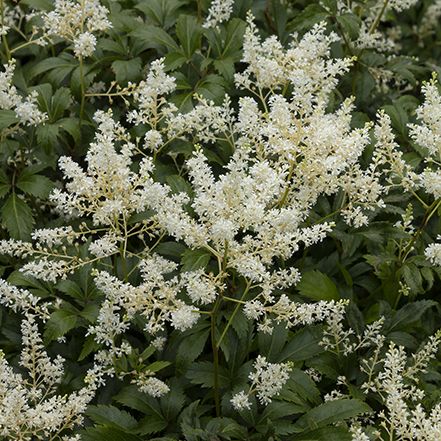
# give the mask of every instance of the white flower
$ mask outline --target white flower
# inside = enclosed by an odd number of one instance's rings
[[[96,45],[96,37],[92,34],[95,32],[101,32],[110,28],[111,24],[107,18],[109,11],[107,8],[100,4],[99,0],[83,0],[79,2],[72,0],[55,0],[55,9],[47,13],[43,14],[44,30],[49,37],[54,36],[60,37],[74,44],[74,52],[77,57],[86,57],[92,54]]]
[[[138,376],[135,380],[135,382],[139,388],[139,390],[151,396],[156,398],[162,396],[170,391],[170,388],[162,381],[155,377],[151,377],[152,373],[148,371],[147,373],[143,373]]]
[[[390,0],[388,6],[390,9],[394,9],[398,12],[400,12],[406,9],[408,9],[417,3],[418,3],[418,0]]]
[[[6,360],[4,354],[0,350],[0,425],[1,435],[8,439],[19,439],[28,440],[41,437],[42,433],[47,438],[58,439],[61,432],[67,437],[71,431],[81,425],[83,421],[83,415],[94,396],[97,388],[97,383],[93,381],[88,381],[85,387],[69,394],[57,395],[57,388],[64,375],[63,368],[63,359],[59,356],[52,361],[45,350],[38,328],[36,317],[31,314],[26,314],[22,322],[23,347],[20,358],[21,369],[25,371],[26,375],[19,374]],[[98,366],[94,366],[94,370],[99,371]]]
[[[161,351],[163,350],[167,341],[167,339],[168,338],[159,336],[152,340],[151,344],[156,350]]]
[[[165,73],[164,59],[158,59],[151,62],[150,70],[145,81],[141,81],[133,91],[133,97],[138,109],[130,111],[127,116],[128,121],[138,124],[148,124],[154,129],[158,123],[157,119],[160,113],[160,109],[164,112],[175,110],[175,107],[167,103],[163,96],[169,94],[176,89],[176,80]],[[155,132],[146,134],[146,145],[151,147],[161,141]]]
[[[212,0],[206,19],[202,27],[209,28],[216,28],[221,23],[229,20],[231,14],[233,9],[234,0]]]
[[[271,363],[267,362],[265,357],[259,355],[253,365],[255,371],[250,373],[249,378],[252,382],[251,389],[255,391],[260,403],[266,405],[271,403],[273,397],[279,394],[287,380],[289,379],[289,374],[292,368],[291,363]]]
[[[37,125],[43,123],[47,119],[47,115],[39,110],[36,102],[38,94],[36,91],[32,91],[22,102],[16,104],[15,111],[18,117],[23,124],[28,125]]]
[[[370,441],[370,439],[368,435],[359,427],[352,426],[351,425],[350,430],[352,436],[351,441]]]
[[[20,122],[24,125],[37,125],[42,123],[47,119],[47,115],[39,110],[37,104],[37,98],[38,94],[35,90],[25,97],[20,96],[15,86],[12,84],[15,67],[15,60],[11,60],[8,64],[3,66],[5,72],[0,72],[0,110],[14,110]]]
[[[189,305],[186,305],[182,303],[176,310],[171,313],[171,323],[174,328],[181,331],[184,331],[191,328],[199,319],[199,314],[197,313],[198,309]]]
[[[441,170],[437,170],[436,172],[430,171],[430,168],[423,171],[421,176],[422,184],[427,192],[428,193],[434,196],[435,199],[441,199]]]
[[[109,233],[96,240],[89,245],[89,251],[94,255],[98,257],[104,257],[109,256],[118,252],[118,246],[117,248],[118,238],[113,234]]]
[[[433,243],[429,245],[428,245],[424,253],[427,259],[433,264],[441,267],[441,243]],[[438,240],[441,240],[441,236],[438,236]]]
[[[95,36],[89,32],[85,32],[80,34],[75,38],[74,43],[74,53],[78,58],[83,57],[83,58],[88,57],[92,55],[95,49],[97,40]]]
[[[248,396],[244,391],[240,391],[239,393],[235,394],[231,400],[230,401],[234,409],[238,410],[238,411],[251,408],[251,403]]]
[[[202,269],[194,271],[182,273],[181,279],[186,289],[188,295],[194,303],[207,304],[212,303],[216,298],[219,287],[214,278],[206,275]]]
[[[429,153],[435,160],[439,160],[441,153],[441,96],[438,90],[436,79],[432,77],[432,80],[424,84],[422,89],[425,99],[424,103],[416,109],[418,119],[421,123],[417,124],[409,124],[410,131],[410,135],[417,144],[428,149]]]

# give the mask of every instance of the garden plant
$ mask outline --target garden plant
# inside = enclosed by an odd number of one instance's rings
[[[441,116],[441,0],[0,0],[0,440],[52,441],[441,441]]]

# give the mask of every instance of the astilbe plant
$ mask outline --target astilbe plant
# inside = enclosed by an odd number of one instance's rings
[[[167,338],[205,326],[209,329],[209,348],[202,363],[212,366],[208,382],[213,387],[208,408],[215,417],[237,413],[244,419],[258,407],[271,406],[279,398],[291,404],[299,399],[290,395],[293,382],[315,393],[316,387],[303,365],[254,353],[244,365],[247,371],[231,391],[222,381],[222,357],[232,329],[277,339],[277,333],[314,329],[320,332],[316,351],[337,360],[361,358],[353,367],[361,381],[339,377],[340,390],[331,390],[323,403],[310,411],[316,418],[333,400],[353,409],[343,413],[342,420],[379,409],[373,425],[359,417],[351,422],[352,440],[395,439],[436,440],[439,433],[439,404],[428,415],[421,404],[424,395],[415,385],[436,353],[441,337],[437,334],[409,361],[405,349],[392,343],[385,349],[384,319],[372,320],[361,333],[344,325],[348,299],[323,299],[311,304],[293,293],[303,274],[295,260],[317,244],[323,243],[336,227],[332,217],[354,229],[369,226],[370,219],[386,208],[388,193],[405,190],[424,206],[426,225],[440,206],[439,174],[440,96],[434,80],[422,88],[427,101],[417,109],[418,122],[410,126],[411,138],[428,152],[423,170],[412,167],[405,159],[395,138],[390,117],[381,110],[374,121],[353,127],[355,106],[353,97],[334,102],[338,84],[356,62],[356,57],[331,58],[331,46],[341,39],[321,21],[300,37],[294,34],[287,48],[274,36],[261,40],[252,14],[248,14],[242,58],[245,68],[233,76],[239,99],[227,94],[221,104],[196,94],[194,108],[184,113],[169,99],[178,86],[177,80],[166,72],[164,59],[153,60],[145,80],[87,94],[87,98],[108,98],[111,104],[120,99],[129,107],[119,122],[120,112],[99,109],[93,114],[97,128],[82,164],[65,155],[57,160],[65,185],[52,191],[49,200],[58,219],[55,227],[34,229],[29,240],[0,240],[0,252],[23,262],[20,270],[26,277],[59,289],[80,271],[83,277],[92,277],[99,295],[95,310],[82,331],[90,345],[86,353],[91,363],[80,389],[63,396],[57,392],[64,374],[61,356],[51,360],[42,341],[40,327],[62,310],[63,301],[39,298],[2,280],[0,284],[0,302],[23,315],[19,372],[13,369],[2,352],[0,359],[0,433],[9,439],[80,439],[75,428],[81,424],[88,405],[99,395],[99,388],[117,380],[131,383],[151,400],[173,394],[174,381],[164,382],[157,372],[170,366],[168,362],[146,363],[152,353],[164,354]],[[44,39],[61,38],[73,45],[81,76],[80,126],[83,120],[86,98],[82,59],[93,55],[97,42],[95,33],[110,30],[109,9],[95,1],[56,1],[54,11],[42,14]],[[400,12],[413,5],[413,1],[376,2],[373,10],[365,12],[355,48],[383,50],[389,40],[376,30],[388,11]],[[0,106],[13,112],[23,126],[41,123],[46,116],[36,108],[34,93],[23,100],[11,86],[13,61],[0,79]],[[413,230],[410,209],[396,226],[409,235],[397,245],[402,265],[412,253],[425,227]],[[214,1],[203,26],[216,33],[232,12],[233,1]],[[175,261],[162,256],[167,246],[183,249],[197,261],[181,269]],[[333,198],[340,200],[334,213],[318,219],[314,210],[321,201]],[[168,155],[180,173],[168,180],[161,177],[160,155]],[[193,152],[179,165],[170,146],[190,141]],[[227,146],[231,153],[222,164],[213,164],[212,146]],[[439,244],[430,244],[425,253],[429,262],[440,266]],[[297,433],[309,426],[308,413],[285,433]],[[337,12],[351,11],[350,2],[337,2]],[[245,324],[237,324],[238,317],[246,318]],[[305,413],[300,404],[295,413]],[[426,194],[434,201],[424,203]]]
[[[359,224],[368,221],[359,210],[381,206],[381,186],[374,175],[359,168],[356,161],[369,141],[368,126],[362,129],[350,129],[351,103],[347,102],[334,114],[325,113],[327,98],[337,81],[337,76],[348,70],[351,60],[330,60],[329,44],[336,39],[336,35],[326,36],[322,24],[316,27],[285,53],[275,38],[260,43],[250,18],[244,59],[250,66],[237,79],[238,86],[256,93],[260,102],[251,97],[242,99],[237,117],[228,108],[215,110],[213,103],[201,102],[207,120],[199,127],[199,106],[187,114],[171,113],[168,107],[161,116],[163,98],[157,92],[168,93],[174,82],[161,71],[161,64],[156,63],[146,82],[134,88],[133,96],[139,108],[129,113],[129,120],[151,124],[154,131],[157,121],[165,120],[169,136],[185,136],[187,132],[211,129],[230,140],[236,150],[221,174],[214,174],[201,150],[185,163],[190,182],[190,193],[173,193],[168,185],[155,182],[151,175],[155,168],[147,156],[138,162],[138,172],[131,170],[137,154],[145,155],[123,127],[113,119],[111,112],[97,112],[98,133],[86,156],[87,172],[66,156],[59,159],[59,165],[68,181],[65,191],[55,190],[50,197],[56,208],[63,216],[84,220],[77,231],[69,226],[33,231],[34,242],[2,241],[2,252],[30,260],[20,270],[41,280],[56,282],[83,265],[96,263],[118,253],[123,258],[136,256],[143,280],[142,285],[134,286],[103,269],[94,272],[97,288],[106,295],[96,322],[88,331],[115,355],[131,349],[115,346],[118,335],[125,333],[136,314],[145,317],[145,330],[152,334],[162,331],[168,321],[178,330],[186,330],[195,324],[200,313],[208,314],[214,324],[222,307],[230,302],[237,306],[219,338],[212,334],[215,363],[219,346],[239,308],[244,305],[245,316],[260,321],[259,330],[271,332],[273,319],[290,327],[323,321],[342,311],[346,302],[296,303],[280,292],[299,281],[300,273],[296,268],[271,269],[277,259],[287,260],[302,246],[308,246],[322,240],[332,228],[332,223],[323,222],[310,226],[305,225],[309,211],[322,193],[330,195],[347,186],[351,187],[352,198],[345,210],[346,219]],[[154,254],[150,245],[133,251],[129,243],[132,237],[144,242],[165,234],[183,241],[189,248],[207,250],[218,264],[216,272],[192,271],[170,278],[165,275],[176,270],[176,265]],[[238,297],[226,295],[234,277],[244,278],[245,287]],[[83,258],[71,252],[87,239],[90,258]],[[151,209],[151,215],[141,222],[131,222],[132,216]],[[366,179],[378,188],[365,194]],[[259,70],[264,63],[279,63],[273,69]],[[282,89],[291,90],[287,98],[282,95]],[[274,394],[287,378],[282,376]],[[265,77],[270,71],[280,72],[270,78]],[[279,58],[270,62],[276,50]],[[145,136],[151,141],[151,131]]]
[[[0,351],[0,434],[8,439],[19,440],[45,439],[50,440],[78,440],[78,435],[72,435],[72,430],[83,424],[83,415],[94,396],[98,387],[102,385],[103,371],[100,366],[96,365],[88,371],[82,388],[67,395],[58,393],[58,387],[64,376],[63,365],[65,360],[59,355],[52,360],[48,355],[41,336],[39,325],[49,318],[49,304],[39,302],[40,299],[28,291],[9,286],[2,281],[1,292],[1,301],[24,315],[21,322],[22,346],[19,365],[23,372],[17,372],[7,361],[4,353]]]

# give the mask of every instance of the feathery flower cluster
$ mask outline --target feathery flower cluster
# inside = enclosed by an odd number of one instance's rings
[[[183,331],[192,327],[197,321],[199,317],[197,307],[186,303],[179,298],[179,292],[189,286],[189,296],[199,296],[196,300],[209,296],[212,301],[216,284],[203,280],[199,271],[191,273],[184,273],[180,279],[176,277],[167,280],[164,276],[177,269],[177,265],[157,255],[154,255],[140,262],[140,268],[142,273],[143,283],[136,287],[121,281],[105,271],[97,272],[95,278],[96,285],[106,296],[100,310],[96,324],[89,328],[89,333],[95,335],[97,341],[104,343],[110,347],[114,345],[115,337],[124,332],[130,326],[130,322],[137,313],[145,318],[145,331],[154,334],[163,330],[166,322],[171,323],[174,328]],[[190,291],[198,286],[206,292],[194,293]]]
[[[441,95],[438,89],[438,84],[435,76],[430,81],[425,83],[422,87],[422,92],[424,96],[425,100],[423,104],[417,108],[416,113],[420,124],[409,124],[410,135],[417,144],[427,149],[431,158],[436,161],[440,161],[441,157]]]
[[[55,7],[53,11],[43,14],[44,26],[44,31],[48,37],[61,37],[74,45],[74,53],[78,58],[82,58],[91,56],[95,49],[97,40],[94,33],[105,31],[111,27],[111,23],[108,19],[109,10],[104,6],[100,4],[99,0],[55,0],[54,5]]]
[[[37,92],[33,91],[29,94],[27,96],[21,97],[13,84],[13,78],[15,67],[15,60],[11,60],[8,64],[3,65],[4,71],[0,73],[0,110],[13,110],[22,125],[35,126],[45,121],[47,117],[47,115],[39,110],[37,104]]]
[[[383,358],[376,356],[365,363],[362,369],[369,377],[362,387],[365,392],[373,391],[381,395],[385,410],[379,413],[381,420],[381,425],[391,439],[404,440],[412,439],[424,441],[436,441],[441,435],[441,405],[435,405],[428,414],[424,409],[421,403],[424,397],[424,392],[417,387],[418,375],[425,372],[430,361],[435,357],[441,343],[441,332],[437,332],[413,357],[411,363],[403,347],[398,347],[391,342],[387,351]],[[379,363],[383,365],[381,370],[374,375],[375,368]],[[362,429],[358,428],[356,434],[361,438]]]
[[[212,0],[206,19],[202,27],[209,28],[217,28],[219,24],[223,23],[229,19],[233,9],[234,0]]]
[[[352,63],[352,59],[330,59],[330,44],[338,40],[338,36],[333,33],[325,35],[325,23],[317,24],[299,40],[294,39],[286,51],[276,36],[272,36],[261,42],[251,14],[248,15],[248,27],[244,37],[243,62],[249,64],[244,72],[235,74],[236,85],[255,93],[262,93],[264,89],[279,90],[291,83],[294,87],[293,102],[299,112],[310,111],[313,106],[326,102],[331,92],[337,84],[337,77],[348,71]]]
[[[134,382],[138,387],[140,391],[145,393],[153,397],[159,397],[169,392],[170,390],[168,386],[162,381],[157,378],[151,376],[154,374],[151,372],[143,372],[142,374],[137,376]]]
[[[423,187],[426,192],[434,198],[434,203],[438,204],[435,209],[439,206],[441,197],[441,95],[435,75],[433,75],[432,79],[421,87],[425,100],[416,110],[418,124],[409,124],[410,131],[410,135],[417,144],[427,149],[428,155],[424,158],[427,165],[419,175],[416,175],[415,180],[419,186]],[[428,260],[433,264],[441,266],[441,245],[437,243],[432,243],[426,248],[425,253]]]
[[[441,243],[431,243],[433,244],[429,244],[425,250],[425,255],[428,260],[433,264],[438,266],[441,267]],[[441,236],[438,236],[437,239],[441,241]]]
[[[320,195],[332,195],[343,189],[350,195],[342,212],[348,222],[358,226],[368,222],[362,210],[382,206],[381,194],[383,190],[374,171],[361,169],[357,162],[369,142],[369,124],[360,129],[351,129],[352,101],[347,99],[335,113],[325,112],[327,101],[341,74],[347,71],[352,62],[348,59],[331,60],[329,46],[337,37],[333,34],[326,36],[324,24],[317,25],[299,41],[294,40],[286,51],[275,37],[260,42],[251,17],[245,39],[244,59],[249,67],[235,79],[239,85],[256,94],[266,112],[260,111],[258,101],[250,97],[241,99],[237,118],[232,111],[228,97],[220,107],[201,99],[194,110],[187,115],[173,114],[175,108],[164,99],[175,87],[174,79],[165,74],[162,59],[153,62],[147,79],[131,89],[137,109],[128,114],[128,121],[150,125],[145,140],[157,149],[174,137],[195,131],[203,141],[210,142],[222,134],[236,149],[221,174],[213,171],[200,149],[185,163],[193,194],[173,193],[170,186],[152,180],[153,164],[149,159],[141,159],[138,172],[133,171],[134,156],[139,150],[122,125],[114,121],[111,111],[95,113],[98,130],[86,157],[87,171],[67,157],[60,158],[59,165],[67,180],[66,191],[55,189],[50,198],[61,214],[91,219],[102,233],[98,238],[86,227],[76,233],[69,229],[34,234],[35,245],[12,240],[2,243],[1,251],[20,257],[34,257],[22,270],[44,280],[54,281],[88,262],[121,252],[125,255],[129,236],[153,235],[162,230],[193,249],[206,249],[221,263],[222,271],[216,276],[198,271],[167,280],[162,275],[174,270],[152,255],[142,263],[162,276],[154,280],[143,271],[144,282],[139,287],[132,287],[106,272],[99,272],[97,283],[106,295],[94,333],[98,340],[111,346],[115,336],[125,331],[134,315],[139,312],[148,318],[148,332],[160,331],[167,321],[180,330],[187,329],[196,322],[200,305],[210,304],[224,288],[223,280],[232,270],[244,277],[248,287],[243,296],[254,294],[244,305],[248,318],[261,320],[259,330],[271,332],[273,319],[285,321],[289,327],[318,322],[344,310],[345,302],[319,302],[315,304],[297,304],[279,291],[296,284],[300,277],[297,268],[273,269],[276,259],[288,259],[302,246],[307,247],[324,239],[332,227],[332,223],[323,222],[310,226],[303,225]],[[88,251],[96,257],[91,260],[69,255],[63,247],[85,240],[87,235],[94,237]],[[129,225],[130,216],[146,210],[154,211],[148,223]],[[293,91],[289,99],[273,91],[289,85]],[[188,305],[180,296],[182,290],[191,301]],[[188,211],[189,204],[195,214]]]
[[[0,435],[11,440],[31,441],[33,439],[49,439],[56,440],[67,439],[69,431],[83,422],[83,414],[99,386],[100,366],[96,365],[88,372],[85,386],[78,390],[67,395],[58,395],[57,390],[64,374],[63,366],[64,361],[59,355],[52,361],[46,351],[40,333],[37,319],[47,320],[49,304],[38,305],[39,299],[27,291],[18,289],[2,281],[0,292],[0,303],[10,305],[14,311],[21,310],[25,313],[21,323],[22,349],[20,357],[20,366],[26,371],[21,375],[6,359],[4,353],[0,350]]]
[[[2,21],[0,25],[0,36],[7,34],[11,28],[15,26],[16,22],[23,16],[23,12],[19,5],[11,6],[3,2],[0,7],[0,12],[2,16]]]
[[[175,79],[164,72],[164,59],[159,59],[151,62],[150,70],[145,81],[142,81],[134,87],[132,94],[135,102],[137,106],[137,110],[130,111],[127,116],[128,121],[137,124],[148,124],[152,130],[156,132],[158,124],[168,115],[177,110],[175,106],[167,102],[165,96],[175,90],[176,84]],[[148,139],[151,139],[155,136],[150,132]],[[161,143],[161,135],[158,133],[159,138],[157,142]]]
[[[234,395],[230,402],[236,410],[250,409],[251,404],[248,398],[251,394],[255,393],[259,401],[263,405],[267,405],[272,402],[272,398],[278,395],[289,378],[292,367],[290,362],[284,363],[271,363],[267,362],[265,357],[259,355],[253,364],[254,371],[250,373],[249,378],[251,382],[250,388],[248,392],[242,391]]]
[[[380,346],[383,345],[384,337],[381,333],[384,322],[384,317],[366,326],[364,332],[360,335],[356,335],[353,329],[349,328],[345,329],[343,325],[344,315],[344,311],[339,311],[331,315],[326,320],[326,325],[324,331],[323,337],[320,343],[326,350],[339,354],[348,355],[364,348]]]

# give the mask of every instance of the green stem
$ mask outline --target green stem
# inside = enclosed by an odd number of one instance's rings
[[[213,356],[213,365],[214,387],[214,397],[215,405],[216,417],[221,417],[220,396],[219,371],[219,348],[216,343],[216,327],[217,313],[219,309],[220,305],[222,301],[222,297],[220,295],[217,299],[213,309],[211,313],[211,341]]]
[[[82,122],[84,114],[85,98],[85,90],[84,73],[83,58],[81,55],[79,59],[80,80],[81,95],[80,108],[79,116],[80,126],[80,130],[81,128]]]
[[[36,40],[30,40],[15,47],[10,50],[10,54],[12,54],[17,51],[26,47],[33,44],[36,44]]]
[[[286,182],[286,187],[282,196],[277,205],[280,208],[282,208],[285,203],[290,191],[290,182],[294,171],[294,167],[295,167],[294,163],[291,163],[289,171]]]
[[[369,34],[372,34],[375,30],[379,24],[384,13],[386,9],[389,2],[389,0],[384,0],[383,6],[382,7],[379,13],[372,24],[369,30]]]
[[[233,321],[235,316],[244,302],[243,300],[249,291],[250,286],[250,282],[248,282],[247,286],[244,291],[240,299],[240,300],[233,299],[227,298],[228,300],[235,301],[237,302],[236,306],[234,310],[227,323],[227,324],[222,333],[219,340],[216,345],[219,348],[225,336]]]
[[[400,260],[400,267],[404,263],[410,253],[412,249],[413,245],[417,239],[422,233],[424,229],[427,225],[432,216],[436,213],[438,209],[441,205],[441,199],[434,201],[427,209],[421,225],[415,233],[405,249],[403,257]]]
[[[202,13],[201,0],[197,0],[197,21],[200,22],[202,21]]]
[[[8,61],[12,60],[11,59],[11,54],[7,40],[6,35],[2,35],[2,42],[5,50],[5,54]],[[4,0],[0,0],[0,11],[1,17],[0,15],[1,21],[1,25],[3,28],[4,22],[4,9],[5,5],[4,4]]]

